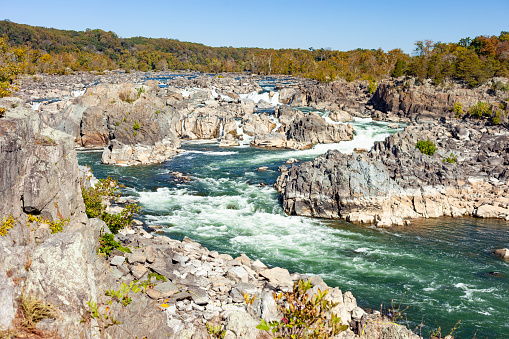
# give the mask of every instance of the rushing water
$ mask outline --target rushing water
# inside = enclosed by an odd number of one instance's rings
[[[217,143],[189,142],[183,144],[184,153],[160,165],[132,167],[106,166],[100,164],[100,153],[79,153],[79,163],[91,165],[97,177],[113,176],[127,186],[123,193],[139,200],[143,209],[142,219],[148,224],[165,224],[167,235],[180,239],[187,235],[212,250],[235,255],[242,253],[271,265],[284,267],[301,273],[320,274],[329,285],[352,291],[361,306],[377,309],[391,307],[391,299],[405,311],[410,327],[415,328],[423,321],[422,335],[428,336],[431,330],[442,327],[444,335],[460,320],[460,328],[454,333],[460,338],[503,338],[509,336],[509,323],[506,313],[509,309],[509,301],[507,297],[509,268],[508,264],[493,257],[490,250],[508,245],[509,229],[505,221],[466,218],[460,219],[445,218],[415,221],[409,226],[383,230],[339,221],[332,221],[285,215],[278,201],[278,195],[272,187],[279,173],[277,169],[290,158],[309,160],[331,148],[350,153],[354,147],[370,148],[375,140],[381,140],[394,131],[387,128],[386,124],[373,122],[369,119],[358,119],[354,124],[356,135],[352,141],[329,145],[320,145],[306,151],[266,150],[246,147],[218,148]],[[191,176],[192,182],[176,183],[171,175],[174,170]],[[269,171],[256,171],[260,166],[267,166]]]

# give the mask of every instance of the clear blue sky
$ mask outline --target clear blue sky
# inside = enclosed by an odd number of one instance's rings
[[[460,38],[481,35],[498,35],[502,30],[509,31],[509,0],[433,0],[421,1],[411,0],[363,1],[347,0],[274,1],[212,0],[117,1],[105,0],[66,1],[48,0],[0,0],[0,20],[7,19],[18,23],[62,29],[82,30],[98,28],[108,31],[113,31],[122,37],[138,36],[171,38],[214,46],[278,48],[330,48],[344,51],[359,48],[381,48],[386,51],[399,47],[409,54],[413,49],[415,41],[427,39],[445,42],[457,42]]]

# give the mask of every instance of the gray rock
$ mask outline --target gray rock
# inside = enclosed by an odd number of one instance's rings
[[[131,272],[133,275],[137,280],[141,280],[143,278],[147,275],[148,275],[148,269],[144,266],[138,263],[138,264],[133,265],[131,268]]]
[[[249,279],[249,277],[248,273],[243,267],[237,266],[229,269],[227,273],[227,277],[232,280],[236,282],[240,282],[247,283]]]
[[[497,249],[493,252],[496,257],[503,259],[509,259],[509,249],[505,248],[501,248],[503,249]]]
[[[147,258],[146,254],[142,251],[144,250],[133,250],[132,253],[128,254],[127,253],[127,257],[129,264],[133,264],[138,263],[144,264],[146,262]]]
[[[118,266],[122,265],[125,261],[126,258],[122,256],[114,256],[111,261],[110,264],[114,266]]]
[[[171,296],[179,291],[178,287],[170,281],[168,281],[154,286],[153,290],[157,291],[161,293],[161,297],[165,298]]]
[[[81,233],[57,233],[40,246],[36,247],[32,257],[32,261],[26,283],[26,293],[44,296],[45,301],[57,306],[61,315],[55,320],[55,327],[62,333],[78,333],[82,331],[81,318],[81,311],[84,300],[96,300],[96,287],[93,267],[89,263],[93,262],[92,258],[95,254],[95,245],[86,240]]]
[[[263,271],[258,272],[261,276],[265,278],[271,283],[281,286],[293,286],[293,282],[289,273],[288,270],[282,268],[276,267],[275,268],[262,270]]]
[[[252,297],[253,297],[258,294],[259,294],[259,290],[254,285],[247,283],[243,283],[243,282],[237,284],[233,286],[230,292],[230,296],[231,296],[233,301],[239,303],[243,302],[244,300],[244,294],[248,294]]]
[[[8,279],[4,270],[0,267],[0,329],[4,330],[10,327],[13,320],[17,312],[14,302],[14,287],[12,283]]]
[[[210,301],[210,300],[206,290],[202,288],[194,288],[192,287],[188,289],[188,293],[190,294],[192,299],[196,304],[201,306],[206,305],[211,302]]]

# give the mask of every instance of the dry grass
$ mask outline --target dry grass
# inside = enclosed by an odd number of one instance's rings
[[[39,339],[55,339],[59,337],[56,333],[42,330],[36,328],[36,324],[43,319],[52,318],[56,318],[57,314],[55,307],[50,304],[46,303],[41,299],[32,295],[27,295],[23,294],[19,301],[18,311],[10,329],[4,331],[0,331],[0,339],[12,339],[16,338]]]

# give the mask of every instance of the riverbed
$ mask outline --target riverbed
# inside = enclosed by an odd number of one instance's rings
[[[142,207],[140,218],[147,224],[163,225],[167,236],[179,239],[187,236],[213,250],[234,255],[244,253],[269,265],[278,266],[302,273],[319,274],[329,285],[352,291],[361,306],[378,310],[396,306],[405,311],[401,320],[413,329],[424,323],[420,332],[425,336],[440,326],[444,337],[459,322],[455,335],[461,338],[502,338],[509,334],[509,322],[506,317],[509,301],[505,296],[509,286],[509,265],[492,256],[491,249],[508,246],[509,232],[506,221],[465,218],[456,219],[444,218],[413,221],[409,226],[383,229],[340,221],[325,220],[286,215],[281,208],[277,193],[272,186],[279,174],[278,169],[289,159],[310,160],[332,148],[351,153],[354,148],[370,148],[374,143],[397,131],[388,127],[386,123],[357,118],[353,123],[356,134],[353,140],[330,145],[317,145],[312,149],[303,151],[258,149],[247,146],[220,148],[215,141],[184,142],[182,148],[184,152],[162,164],[136,167],[107,166],[100,164],[100,152],[80,152],[78,156],[80,164],[89,164],[98,178],[113,176],[126,186],[122,194],[138,199]],[[179,172],[190,177],[191,181],[179,181],[171,172]],[[260,172],[259,167],[269,167]]]

